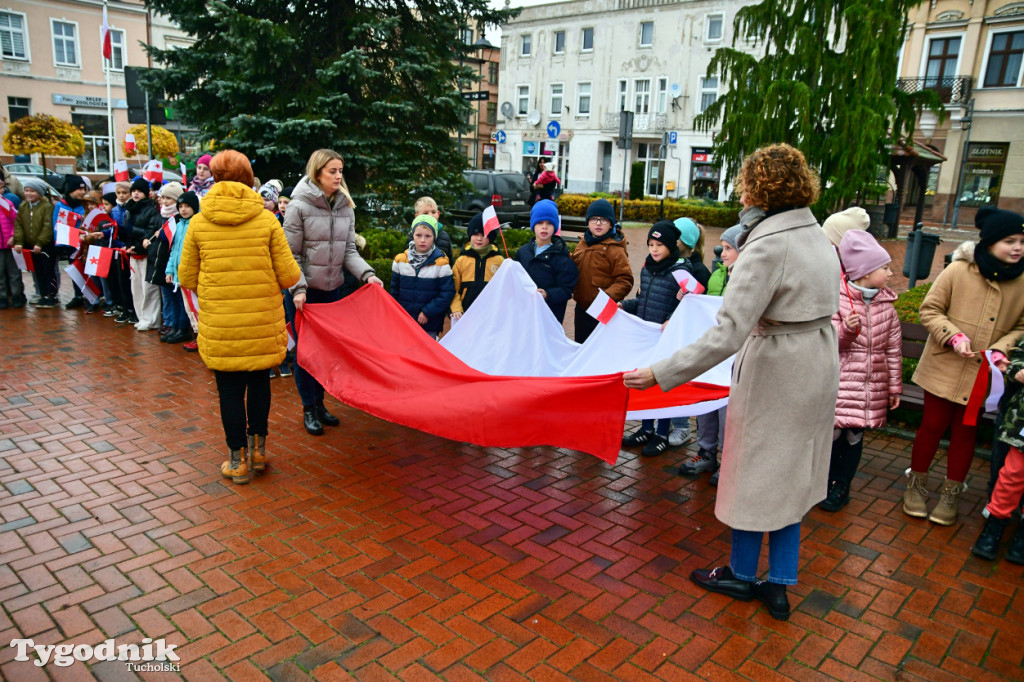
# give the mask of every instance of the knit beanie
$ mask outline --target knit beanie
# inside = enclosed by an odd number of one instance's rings
[[[860,230],[854,229],[849,231],[843,236],[838,248],[848,280],[855,281],[888,264],[892,260],[887,251],[880,245],[870,233]]]
[[[731,227],[724,231],[721,236],[721,241],[725,242],[734,248],[738,250],[737,239],[742,232],[743,228],[742,224],[738,224]]]
[[[674,224],[680,233],[680,239],[688,248],[693,249],[696,245],[700,237],[700,229],[692,219],[684,217],[675,219]]]
[[[198,165],[206,165],[209,169],[211,162],[212,158],[210,154],[205,154],[200,156],[196,163],[198,167]]]
[[[92,203],[98,205],[101,201],[102,197],[101,193],[97,190],[93,190],[86,193],[82,200],[83,201]]]
[[[188,191],[181,194],[177,199],[177,205],[179,206],[183,204],[189,206],[193,211],[193,213],[200,213],[200,203],[199,198],[194,191]]]
[[[439,226],[436,220],[431,216],[424,214],[415,217],[412,222],[410,231],[415,232],[416,227],[420,225],[426,225],[432,229],[436,238],[439,230]]]
[[[150,185],[144,178],[140,176],[135,178],[131,184],[130,191],[140,191],[148,196],[150,189]]]
[[[175,181],[162,185],[159,196],[174,199],[177,203],[177,199],[183,194],[184,190],[181,184]]]
[[[822,229],[832,244],[838,247],[844,236],[849,230],[857,230],[866,231],[870,223],[870,217],[862,207],[852,207],[832,215],[822,224]]]
[[[470,237],[475,234],[482,234],[486,237],[484,233],[484,227],[482,213],[476,213],[470,220],[467,227],[467,237]]]
[[[116,193],[112,192],[107,193],[102,195],[102,200],[108,202],[113,206],[117,206],[117,197]]]
[[[599,217],[604,218],[614,225],[616,221],[614,210],[610,202],[602,198],[591,203],[586,212],[586,220],[589,221],[593,217]]]
[[[32,189],[37,192],[40,196],[45,197],[51,190],[51,186],[41,179],[33,177],[27,177],[21,179],[23,187]]]
[[[549,199],[545,199],[536,202],[531,210],[530,219],[530,226],[532,230],[538,222],[547,221],[552,224],[557,232],[560,225],[560,220],[557,206],[555,202]],[[588,208],[588,217],[591,214]]]
[[[975,223],[980,231],[979,247],[986,248],[999,241],[1011,235],[1024,233],[1024,219],[1021,215],[1008,210],[989,207],[983,207],[976,213]]]
[[[279,198],[291,198],[292,193],[294,190],[294,186],[285,186],[279,194]]]
[[[157,193],[159,196],[159,192],[164,184],[161,180],[155,180],[150,183],[150,190]]]
[[[73,192],[79,189],[89,189],[85,181],[82,177],[75,175],[68,175],[65,180],[64,189],[64,194],[69,195]]]
[[[671,250],[677,248],[677,243],[681,234],[672,221],[666,220],[662,220],[655,223],[648,232],[647,241],[655,240],[663,244]]]
[[[265,183],[259,188],[258,192],[265,200],[269,200],[275,203],[277,202],[279,194],[279,188],[272,183],[278,182],[272,180]]]

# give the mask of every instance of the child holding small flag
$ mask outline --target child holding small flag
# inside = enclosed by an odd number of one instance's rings
[[[164,221],[161,217],[159,209],[150,197],[150,183],[140,177],[134,180],[131,186],[131,197],[126,206],[126,221],[125,240],[130,260],[130,275],[131,297],[134,308],[116,319],[118,323],[131,323],[140,331],[158,328],[160,324],[161,300],[159,289],[150,283],[147,270],[148,265],[147,252],[145,241],[161,229]]]
[[[170,182],[161,186],[159,197],[161,226],[144,244],[147,249],[147,282],[158,287],[161,297],[162,326],[160,328],[161,341],[169,342],[167,337],[189,325],[184,310],[184,303],[181,297],[166,280],[166,271],[178,217],[177,200],[183,193],[183,187],[178,182]],[[174,337],[176,343],[182,334],[176,333]]]
[[[455,293],[452,270],[448,260],[434,243],[438,229],[437,221],[429,215],[421,215],[412,220],[412,245],[405,251],[396,255],[392,266],[391,293],[402,306],[432,338],[436,338],[443,327],[444,317]]]
[[[561,325],[563,321],[567,304],[579,279],[579,270],[570,256],[564,241],[556,234],[560,221],[556,204],[550,200],[541,200],[536,202],[531,210],[530,221],[535,238],[517,249],[514,259],[522,265],[537,287],[546,304]]]
[[[483,214],[479,213],[471,218],[467,227],[468,244],[464,246],[453,268],[455,294],[450,305],[452,321],[457,321],[479,295],[500,267],[504,260],[485,232]]]
[[[620,302],[630,293],[634,281],[629,260],[625,236],[616,228],[614,210],[606,199],[597,199],[589,206],[586,214],[587,228],[571,257],[578,269],[579,275],[573,296],[576,302],[575,329],[574,340],[582,344],[596,328],[597,320],[583,313],[594,300],[599,290],[603,290],[613,301]]]
[[[188,341],[192,338],[192,329],[196,321],[191,319],[188,314],[188,308],[185,303],[185,292],[180,289],[180,283],[178,279],[178,268],[180,261],[182,246],[192,217],[199,212],[199,198],[191,190],[180,195],[177,200],[178,219],[176,228],[174,232],[171,249],[165,270],[165,282],[173,287],[173,294],[177,298],[180,309],[180,315],[175,316],[176,333],[168,334],[167,338],[161,337],[161,341],[172,343]]]
[[[636,297],[618,304],[622,309],[646,321],[664,325],[673,314],[679,302],[676,294],[680,287],[673,275],[674,271],[685,267],[679,260],[679,231],[671,221],[663,220],[655,223],[649,230],[647,241],[649,252],[640,274],[641,284]],[[644,446],[641,452],[642,456],[657,456],[668,448],[668,437],[671,426],[671,419],[658,419],[656,427],[654,419],[643,419],[639,430],[623,439],[623,447]]]
[[[53,242],[54,238],[52,223],[53,206],[48,197],[48,188],[44,182],[35,178],[28,178],[24,183],[25,199],[19,208],[14,235],[14,251],[20,254],[23,249],[27,249],[34,261],[38,261],[41,267],[32,269],[34,279],[39,296],[38,307],[47,308],[57,307],[56,292],[53,277],[53,262],[56,253]]]
[[[62,209],[83,218],[86,212],[83,203],[88,187],[87,183],[82,177],[75,175],[68,175],[65,180],[64,190],[65,196],[55,205],[52,216],[52,228],[56,236],[57,225],[60,220]],[[54,269],[55,291],[59,291],[60,281],[60,274],[59,257],[63,256],[70,261],[70,256],[77,250],[69,246],[58,246],[56,250],[57,257],[53,259],[52,265]],[[82,307],[86,304],[77,283],[73,284],[74,296],[64,307],[69,310]]]

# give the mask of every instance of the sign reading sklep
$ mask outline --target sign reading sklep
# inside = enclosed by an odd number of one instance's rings
[[[29,655],[29,650],[35,651],[36,657],[34,661],[35,666],[41,667],[52,661],[57,667],[68,667],[76,661],[84,662],[95,661],[124,661],[129,670],[140,672],[180,672],[180,665],[173,663],[181,660],[173,650],[179,645],[166,643],[164,639],[153,640],[149,638],[143,638],[142,645],[132,644],[116,645],[114,639],[108,639],[95,647],[86,644],[36,645],[32,639],[14,639],[9,646],[18,648],[14,660],[25,662],[33,660]]]

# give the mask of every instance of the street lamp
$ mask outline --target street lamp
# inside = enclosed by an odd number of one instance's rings
[[[965,133],[965,138],[960,161],[960,169],[956,192],[952,222],[952,229],[957,229],[958,220],[962,194],[967,157],[970,139],[970,133],[973,120],[974,100],[972,97],[968,102],[966,112],[960,121],[961,128]]]

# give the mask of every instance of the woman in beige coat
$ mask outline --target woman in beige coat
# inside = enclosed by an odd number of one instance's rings
[[[759,598],[774,618],[786,620],[790,611],[785,585],[796,584],[801,520],[808,510],[825,498],[838,384],[838,342],[830,318],[838,309],[840,266],[834,250],[808,207],[818,198],[819,181],[798,150],[785,144],[760,148],[744,161],[736,186],[746,207],[740,217],[744,229],[737,241],[742,257],[737,261],[716,322],[698,341],[653,366],[624,375],[627,387],[644,389],[657,383],[665,392],[693,379],[735,353],[715,516],[733,530],[730,566],[691,572],[691,579],[706,589],[746,601]],[[770,562],[767,582],[758,580],[758,560],[764,532],[769,534]]]

